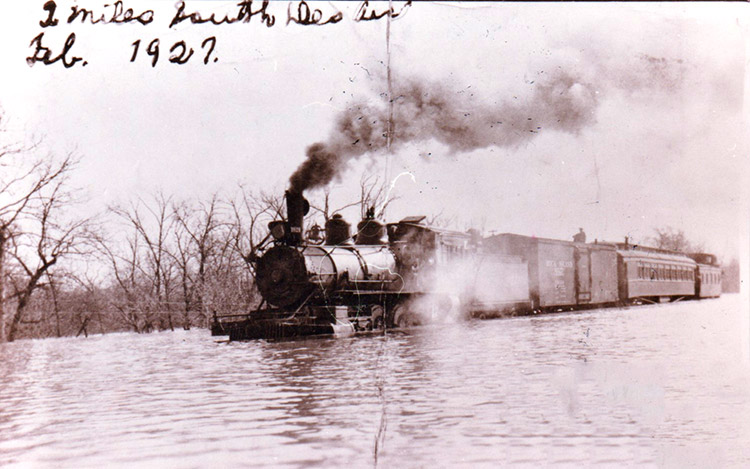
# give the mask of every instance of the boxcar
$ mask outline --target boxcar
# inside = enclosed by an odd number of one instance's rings
[[[695,295],[695,282],[696,262],[685,255],[643,248],[632,245],[618,245],[618,266],[620,297],[623,302],[631,302],[637,299],[645,299],[651,301],[666,301],[684,297],[691,297]]]
[[[576,255],[577,263],[576,268],[578,295],[579,304],[601,304],[614,303],[619,300],[617,272],[617,252],[614,246],[603,244],[576,244]],[[590,299],[588,298],[586,292],[590,292]]]
[[[541,309],[579,305],[612,303],[618,301],[617,276],[617,258],[614,246],[608,245],[577,243],[505,233],[488,238],[485,242],[489,249],[494,249],[504,254],[518,256],[528,264],[528,280],[530,301],[532,309]]]

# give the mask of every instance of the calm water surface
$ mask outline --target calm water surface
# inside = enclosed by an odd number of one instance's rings
[[[147,335],[117,334],[79,339],[51,339],[0,344],[0,467],[227,467],[250,466],[287,467],[436,467],[559,466],[750,467],[750,369],[747,358],[747,313],[735,294],[720,299],[625,309],[615,309],[434,326],[384,336],[277,343],[218,343],[206,331],[168,332]]]

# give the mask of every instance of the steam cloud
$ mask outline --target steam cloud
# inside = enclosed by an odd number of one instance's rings
[[[394,87],[392,148],[411,142],[433,139],[447,145],[452,152],[464,152],[492,146],[505,147],[517,146],[543,130],[552,129],[575,134],[593,121],[598,102],[597,95],[592,86],[565,72],[560,72],[535,85],[533,95],[527,99],[513,99],[500,103],[477,102],[468,89],[458,92],[450,91],[440,84],[405,80],[395,80],[401,85]],[[343,171],[349,161],[385,148],[389,110],[386,102],[379,106],[360,102],[349,108],[339,116],[329,141],[316,143],[307,148],[307,158],[290,177],[290,191],[300,193],[304,190],[327,185]]]
[[[474,316],[501,316],[511,314],[514,306],[528,301],[528,265],[519,259],[499,257],[481,251],[474,255],[437,264],[425,272],[420,272],[424,290],[428,294],[418,296],[408,303],[406,308],[418,324],[443,323],[452,323]]]

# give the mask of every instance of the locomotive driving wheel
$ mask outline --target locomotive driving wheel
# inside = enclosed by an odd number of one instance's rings
[[[404,304],[399,304],[394,307],[393,312],[393,322],[395,327],[402,328],[416,326],[420,324],[419,320],[414,313],[407,308]]]
[[[372,330],[381,330],[385,328],[385,308],[380,305],[375,305],[371,307],[371,318]]]

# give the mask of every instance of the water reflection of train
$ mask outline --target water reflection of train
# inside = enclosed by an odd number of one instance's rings
[[[216,315],[212,327],[214,335],[229,335],[231,339],[279,338],[331,334],[349,334],[415,325],[439,317],[487,317],[569,309],[672,301],[720,296],[721,290],[721,272],[714,255],[706,254],[687,255],[629,244],[571,242],[509,234],[503,234],[482,238],[477,233],[443,230],[426,225],[423,217],[411,217],[385,225],[374,219],[371,212],[358,225],[353,236],[347,223],[337,215],[326,222],[324,238],[316,226],[304,233],[303,219],[310,207],[302,195],[287,192],[287,219],[269,223],[269,235],[258,251],[246,257],[255,272],[256,284],[263,300],[258,309],[242,315]]]

